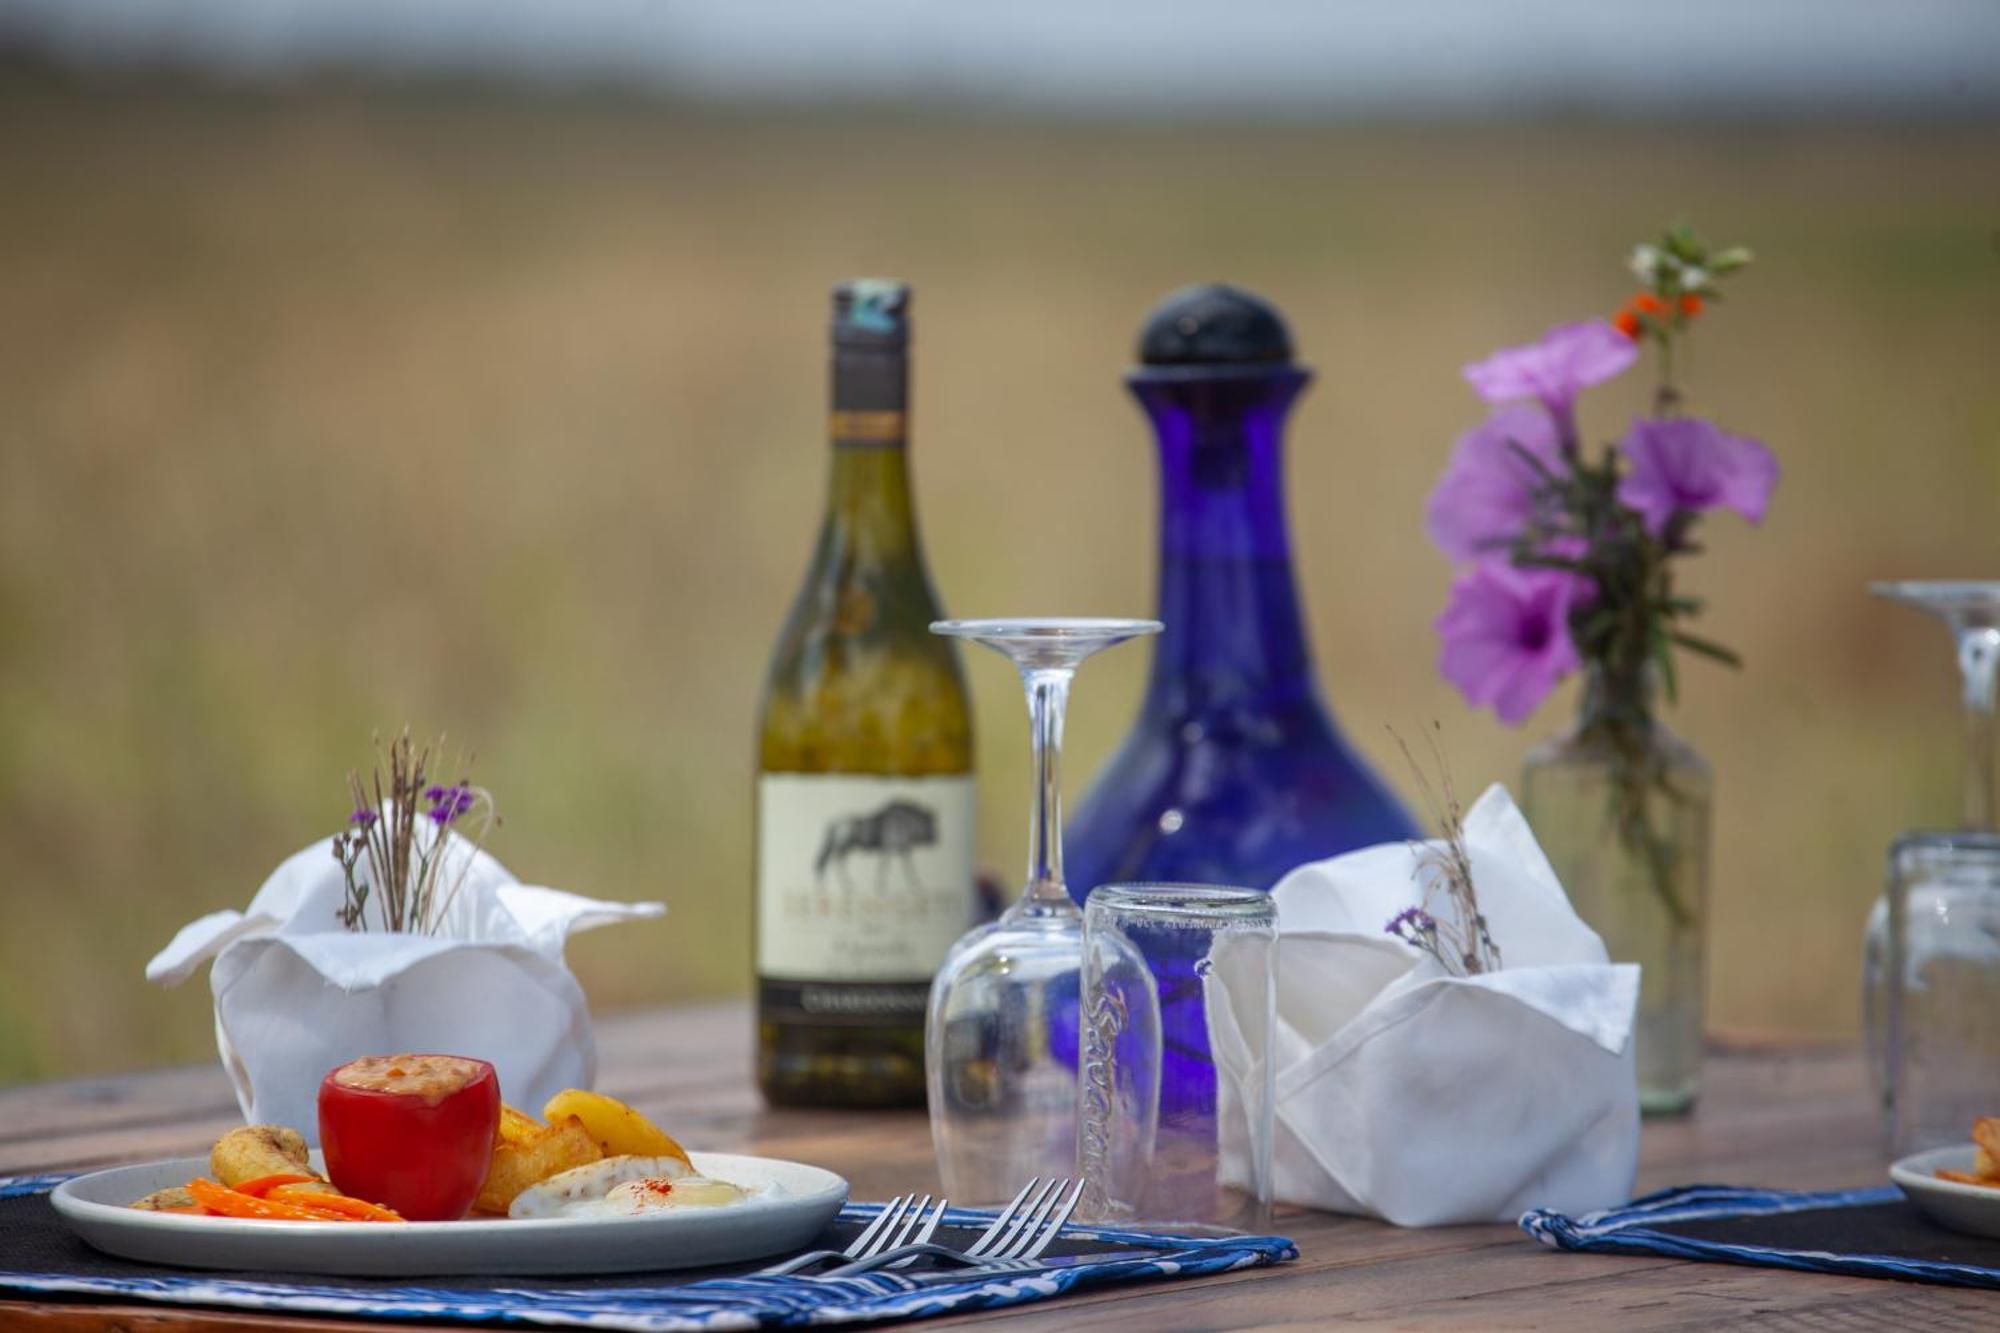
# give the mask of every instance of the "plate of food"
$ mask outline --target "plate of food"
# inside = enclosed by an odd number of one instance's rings
[[[1971,1143],[1938,1148],[1906,1157],[1891,1165],[1890,1177],[1915,1206],[1941,1225],[1971,1234],[2000,1238],[2000,1117],[1982,1117],[1974,1123]]]
[[[827,1226],[847,1199],[848,1183],[832,1172],[800,1163],[746,1155],[691,1153],[635,1109],[603,1094],[570,1088],[548,1101],[539,1118],[503,1104],[491,1065],[455,1055],[366,1057],[329,1072],[319,1091],[319,1152],[294,1127],[251,1124],[222,1135],[207,1158],[173,1159],[107,1169],[64,1182],[51,1194],[53,1207],[85,1242],[112,1255],[153,1263],[206,1269],[361,1276],[606,1273],[674,1269],[750,1261],[804,1248]]]

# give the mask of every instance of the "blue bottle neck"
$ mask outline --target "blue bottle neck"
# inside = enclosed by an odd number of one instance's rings
[[[1273,711],[1317,698],[1309,642],[1293,575],[1283,490],[1282,432],[1290,408],[1311,374],[1290,365],[1277,367],[1188,367],[1140,369],[1126,379],[1154,426],[1160,455],[1161,511],[1158,617],[1167,627],[1156,642],[1146,712],[1184,719],[1209,714]]]

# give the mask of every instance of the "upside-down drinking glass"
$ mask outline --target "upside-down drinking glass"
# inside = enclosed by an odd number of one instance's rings
[[[936,622],[931,630],[980,642],[1014,659],[1023,679],[1030,715],[1034,770],[1029,866],[1023,896],[996,921],[975,928],[952,946],[932,986],[926,1023],[926,1065],[932,1135],[945,1191],[956,1204],[975,1206],[1005,1202],[1031,1177],[1070,1176],[1076,1157],[1076,1047],[1082,922],[1063,879],[1059,757],[1068,690],[1077,665],[1096,651],[1163,628],[1153,620],[1037,618]]]
[[[1271,1033],[1275,1022],[1275,906],[1269,895],[1258,890],[1185,885],[1113,885],[1094,889],[1085,905],[1078,1165],[1085,1184],[1078,1216],[1092,1222],[1194,1232],[1263,1230],[1271,1217],[1274,1086]]]
[[[1875,583],[1872,592],[1936,614],[1950,629],[1959,664],[1966,743],[1959,832],[1906,832],[1890,847],[1887,890],[1870,917],[1864,959],[1864,1004],[1871,1069],[1882,1097],[1888,1146],[1895,1155],[1965,1140],[1973,1120],[2000,1106],[2000,932],[2000,835],[1995,828],[1996,684],[2000,684],[2000,581]]]

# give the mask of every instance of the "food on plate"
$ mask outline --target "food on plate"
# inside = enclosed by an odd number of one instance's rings
[[[232,1182],[218,1182],[201,1176],[185,1184],[155,1191],[129,1206],[137,1210],[269,1220],[336,1222],[404,1220],[395,1212],[368,1201],[339,1194],[309,1169],[273,1172]],[[257,1126],[253,1130],[266,1131],[283,1127]],[[239,1162],[243,1159],[224,1154],[224,1160]]]
[[[1975,1147],[1973,1171],[1967,1172],[1945,1169],[1937,1169],[1934,1175],[1943,1180],[2000,1189],[2000,1116],[1980,1118],[1974,1122],[1971,1134]]]
[[[679,1143],[630,1106],[604,1094],[578,1089],[567,1089],[557,1094],[544,1106],[543,1117],[552,1126],[571,1116],[582,1123],[606,1156],[668,1157],[676,1159],[688,1170],[692,1170],[691,1161]]]
[[[132,1208],[140,1210],[174,1212],[190,1212],[199,1209],[191,1192],[185,1185],[164,1188],[147,1195],[131,1204]]]
[[[493,1147],[490,1168],[474,1203],[475,1212],[506,1215],[514,1198],[527,1188],[573,1167],[600,1160],[604,1155],[601,1148],[579,1121],[569,1117],[557,1126],[541,1125],[534,1135],[518,1143],[500,1142]]]
[[[479,1195],[494,1154],[501,1117],[499,1083],[491,1063],[453,1055],[410,1053],[359,1058],[329,1072],[321,1084],[318,1100],[320,1142],[330,1180],[342,1193],[378,1203],[411,1220],[453,1220],[464,1216]]]
[[[525,1189],[513,1199],[507,1214],[516,1219],[628,1215],[682,1208],[723,1206],[744,1201],[750,1195],[738,1186],[696,1175],[682,1156],[647,1156],[618,1155],[569,1169]]]
[[[305,1139],[296,1129],[275,1125],[248,1125],[221,1136],[209,1154],[212,1175],[153,1192],[130,1206],[145,1211],[285,1221],[443,1221],[476,1213],[524,1218],[619,1216],[736,1204],[754,1196],[752,1191],[698,1174],[680,1144],[638,1111],[608,1095],[568,1088],[547,1102],[542,1120],[501,1102],[495,1070],[485,1061],[448,1055],[405,1054],[359,1058],[330,1072],[319,1087],[319,1124],[326,1175],[316,1172]]]
[[[334,1193],[334,1187],[311,1168],[306,1141],[296,1129],[274,1125],[250,1125],[227,1132],[215,1143],[210,1155],[210,1169],[223,1186],[235,1187],[281,1173],[305,1178],[282,1187],[281,1193]]]
[[[266,1220],[303,1221],[405,1221],[396,1211],[365,1200],[336,1193],[312,1192],[277,1198],[276,1189],[288,1184],[303,1183],[303,1176],[280,1174],[233,1187],[197,1177],[187,1185],[197,1210],[206,1214]]]

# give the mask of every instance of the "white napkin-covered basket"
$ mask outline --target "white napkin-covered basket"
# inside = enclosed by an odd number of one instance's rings
[[[178,985],[211,958],[217,1045],[247,1121],[290,1125],[317,1143],[317,1087],[329,1070],[357,1056],[411,1051],[448,1053],[485,1059],[495,1065],[506,1101],[534,1111],[563,1087],[590,1087],[595,1077],[596,1053],[585,996],[563,960],[565,940],[576,930],[663,914],[663,904],[603,902],[517,882],[497,860],[451,833],[442,878],[448,881],[469,856],[463,880],[434,934],[347,930],[337,920],[346,890],[330,839],[296,853],[272,873],[244,912],[218,911],[189,923],[147,966],[149,980]]]
[[[1505,789],[1495,785],[1466,813],[1464,831],[1480,908],[1502,957],[1500,969],[1463,977],[1386,931],[1388,921],[1412,905],[1441,916],[1443,893],[1425,891],[1436,866],[1421,844],[1386,844],[1300,867],[1274,888],[1278,909],[1276,1061],[1275,1190],[1281,1201],[1417,1226],[1515,1219],[1536,1206],[1576,1215],[1627,1201],[1636,1169],[1639,1124],[1632,1041],[1640,969],[1609,963],[1602,940],[1575,915],[1549,863]],[[1231,1059],[1232,1028],[1216,1033],[1218,1063]]]

